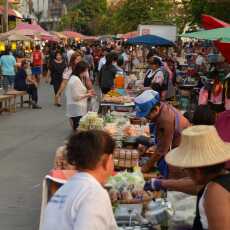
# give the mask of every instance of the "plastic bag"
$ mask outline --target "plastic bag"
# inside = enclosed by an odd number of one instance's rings
[[[185,229],[189,229],[192,227],[195,216],[196,207],[196,203],[197,197],[195,196],[188,195],[184,193],[178,192],[168,192],[167,195],[167,199],[173,206],[173,210],[174,208],[175,212],[173,216],[169,225],[170,226],[170,230]]]

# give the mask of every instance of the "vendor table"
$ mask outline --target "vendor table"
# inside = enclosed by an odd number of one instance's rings
[[[22,109],[25,101],[24,100],[24,96],[28,96],[28,104],[30,108],[31,104],[31,102],[30,104],[31,100],[30,95],[25,91],[23,91],[11,90],[7,92],[8,97],[9,96],[12,96],[14,99],[14,112],[16,112],[16,100],[18,96],[20,99],[20,106]]]
[[[10,95],[0,95],[0,103],[2,103],[2,110],[8,112],[15,112],[16,108],[15,108],[16,106],[14,102],[12,105],[12,100],[14,100],[14,96]]]

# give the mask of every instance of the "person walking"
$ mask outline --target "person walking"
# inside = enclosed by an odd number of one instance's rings
[[[60,97],[57,97],[57,94],[62,82],[62,79],[63,73],[66,67],[66,63],[64,59],[63,58],[62,53],[59,51],[57,51],[55,55],[55,59],[51,61],[50,66],[51,84],[53,85],[54,91],[54,105],[60,107],[61,105],[60,101]]]
[[[43,55],[40,49],[40,45],[36,45],[35,49],[32,53],[32,73],[36,78],[38,83],[40,83],[40,79],[42,72],[43,59]]]
[[[82,53],[78,51],[77,51],[72,54],[70,59],[69,64],[66,68],[63,73],[61,86],[60,87],[56,95],[56,97],[61,97],[61,95],[62,95],[69,80],[71,76],[73,71],[78,63],[82,60]],[[58,98],[57,100],[59,100]]]
[[[116,53],[112,52],[106,55],[106,64],[102,66],[101,70],[99,74],[99,83],[101,90],[103,94],[107,94],[114,86],[114,81],[117,71],[117,69],[115,65],[116,64],[118,59],[118,55]]]
[[[15,57],[11,54],[10,49],[9,47],[6,47],[6,49],[4,53],[1,57],[0,59],[1,73],[3,77],[3,79],[2,83],[5,94],[8,90],[10,85],[10,88],[13,88],[15,79],[16,69],[16,61]]]

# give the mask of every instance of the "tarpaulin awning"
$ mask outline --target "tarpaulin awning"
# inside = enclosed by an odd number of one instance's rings
[[[230,24],[229,24],[211,16],[207,15],[203,15],[202,18],[202,25],[205,29],[209,30],[210,29],[221,28],[225,28],[230,26]],[[219,41],[215,41],[214,43],[215,45],[219,50],[225,58],[228,63],[230,63],[230,41],[227,39],[224,40],[228,43],[224,43]]]
[[[174,43],[164,38],[154,35],[145,35],[141,36],[138,36],[127,40],[127,43],[131,45],[143,45],[160,46],[173,46],[174,44]]]
[[[75,38],[83,39],[84,37],[84,35],[80,33],[73,31],[66,31],[62,32],[62,33],[69,38],[72,38],[77,39]]]
[[[55,31],[51,31],[50,33],[56,36],[61,39],[67,39],[67,36],[60,32]]]
[[[31,23],[33,24],[23,23],[19,23],[14,30],[11,31],[25,36],[35,36],[40,39],[43,40],[53,41],[58,42],[59,40],[56,36],[51,34],[45,30],[39,25],[35,22]]]
[[[3,41],[7,41],[5,40],[10,41],[32,41],[32,39],[23,35],[17,34],[13,33],[15,34],[4,33],[0,35],[0,40]]]
[[[13,9],[9,8],[8,11],[8,15],[11,16],[18,17],[16,18],[22,19],[23,17],[19,12]],[[0,6],[0,15],[3,15],[5,10],[3,6]]]
[[[229,27],[230,25],[230,24],[227,23],[216,18],[209,15],[202,15],[202,27],[206,29],[207,30],[219,28],[224,27]]]
[[[75,39],[88,40],[96,40],[99,38],[95,36],[90,36],[84,35],[80,33],[73,31],[65,31],[61,33],[64,34],[66,37]]]
[[[228,42],[230,39],[230,27],[223,27],[225,28],[221,28],[209,30],[204,30],[196,32],[182,34],[181,36],[184,37],[190,38],[194,38],[204,40],[209,40],[213,41],[220,40],[224,42]]]

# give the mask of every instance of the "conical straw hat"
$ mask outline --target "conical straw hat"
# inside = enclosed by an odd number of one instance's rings
[[[202,167],[214,165],[225,162],[230,160],[230,145],[222,141],[217,132],[214,126],[206,126],[196,126],[190,127],[186,129],[182,132],[182,140],[180,146],[176,148],[169,152],[166,156],[166,162],[170,165],[177,167],[188,168]]]

